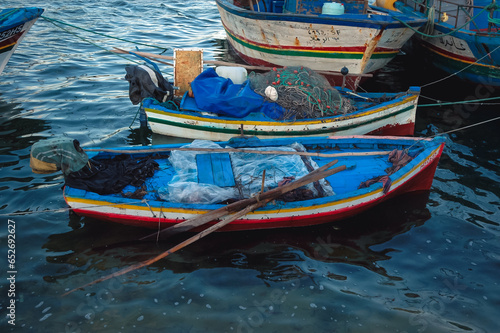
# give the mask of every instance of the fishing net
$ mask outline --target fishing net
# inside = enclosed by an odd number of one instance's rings
[[[339,92],[331,86],[325,77],[317,73],[306,67],[285,67],[281,68],[276,68],[266,73],[259,74],[251,71],[248,78],[252,89],[257,93],[275,102],[285,109],[282,119],[297,119],[314,118],[332,116],[338,113],[344,113],[352,111],[353,107],[349,104],[348,108],[343,108],[343,99]]]

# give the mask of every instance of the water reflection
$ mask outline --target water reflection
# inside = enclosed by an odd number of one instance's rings
[[[355,217],[338,223],[305,228],[247,232],[215,233],[152,265],[148,268],[157,272],[169,270],[175,273],[188,273],[203,269],[228,267],[258,271],[257,277],[268,283],[279,281],[287,281],[308,276],[313,270],[305,268],[304,262],[340,263],[365,268],[391,280],[401,280],[396,276],[391,276],[377,263],[391,259],[390,253],[399,250],[391,248],[376,250],[370,248],[375,245],[380,245],[413,228],[423,225],[431,216],[426,206],[429,192],[406,195],[392,200]],[[68,224],[74,229],[65,233],[51,235],[43,247],[48,253],[46,260],[52,264],[64,265],[62,269],[57,269],[43,278],[47,281],[54,282],[64,280],[71,276],[90,274],[89,283],[96,271],[103,275],[115,270],[153,257],[181,241],[187,235],[182,235],[160,244],[135,242],[139,238],[152,232],[150,230],[130,227],[79,217],[70,213]],[[329,278],[340,280],[346,280],[347,276],[332,273]]]

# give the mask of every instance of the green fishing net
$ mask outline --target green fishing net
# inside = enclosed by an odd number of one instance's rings
[[[327,79],[323,76],[306,67],[296,66],[292,67],[274,68],[270,71],[265,73],[259,73],[251,72],[248,77],[250,81],[251,87],[256,93],[276,102],[286,110],[283,115],[282,119],[297,119],[314,118],[332,116],[338,113],[346,113],[343,107],[343,99],[339,92],[331,86]]]

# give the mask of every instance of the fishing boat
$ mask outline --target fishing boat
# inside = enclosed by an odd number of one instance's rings
[[[500,87],[500,17],[495,0],[472,1],[458,0],[446,0],[423,1],[405,0],[395,5],[398,9],[406,13],[413,13],[422,17],[432,18],[427,26],[421,32],[414,35],[413,44],[424,51],[426,57],[432,65],[450,75],[455,75],[464,80],[477,84]]]
[[[0,11],[0,74],[1,74],[7,63],[19,44],[36,21],[43,13],[43,9],[31,7],[26,8],[18,8],[4,9]]]
[[[154,98],[147,98],[142,101],[142,108],[153,133],[163,135],[193,139],[205,139],[217,141],[225,141],[237,135],[248,135],[263,138],[285,138],[289,137],[362,135],[364,134],[410,136],[414,134],[415,119],[420,87],[410,87],[408,91],[399,93],[357,93],[345,87],[331,87],[326,79],[321,86],[317,77],[313,81],[305,68],[291,80],[293,84],[284,80],[293,72],[298,72],[292,67],[284,67],[261,75],[273,76],[265,82],[256,77],[257,82],[254,86],[252,77],[242,84],[235,84],[229,79],[220,76],[212,69],[208,69],[191,82],[192,94],[186,92],[177,103],[160,103]],[[300,105],[306,114],[299,118],[296,111]],[[281,110],[281,105],[287,106],[287,102],[291,110]],[[276,93],[276,101],[272,101],[272,88]],[[316,82],[310,85],[303,82]],[[314,107],[317,113],[311,112]],[[261,91],[260,95],[254,91]],[[264,92],[267,91],[270,98]]]
[[[236,137],[224,143],[198,139],[190,143],[104,149],[81,149],[76,141],[65,139],[55,143],[52,139],[38,142],[32,147],[30,164],[34,172],[52,172],[62,168],[65,175],[64,199],[77,215],[135,226],[158,229],[180,226],[187,221],[202,221],[190,226],[199,229],[231,214],[238,216],[219,230],[228,231],[309,226],[331,222],[353,216],[384,201],[407,192],[429,190],[444,146],[444,137],[426,138],[362,136],[287,138],[261,140],[254,137]]]
[[[256,1],[216,0],[222,24],[226,32],[228,42],[238,56],[250,65],[267,66],[305,66],[325,74],[333,83],[338,84],[339,75],[343,68],[353,75],[347,86],[355,90],[361,75],[373,72],[383,67],[398,54],[401,48],[414,33],[414,29],[418,29],[427,22],[426,18],[398,12],[393,5],[394,1],[379,0],[380,5],[391,9],[367,5],[369,1],[347,0],[336,2],[327,1],[293,0],[280,1],[264,0]]]

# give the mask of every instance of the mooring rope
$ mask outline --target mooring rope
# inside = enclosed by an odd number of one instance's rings
[[[472,17],[472,18],[462,25],[454,29],[447,33],[443,33],[436,35],[432,35],[418,30],[408,24],[401,19],[396,16],[392,15],[390,17],[398,21],[416,33],[425,37],[433,38],[445,36],[450,35],[460,30],[472,22],[480,15],[485,11],[493,8],[493,9],[497,10],[498,6],[490,4],[490,5],[484,7],[479,13]],[[433,12],[429,15],[432,19],[434,16],[433,9],[431,12]],[[429,10],[431,8],[428,8],[428,12]],[[434,24],[434,21],[431,23]]]
[[[49,18],[43,15],[40,17],[48,21],[58,27],[62,29],[61,27],[57,26],[54,22],[72,27],[81,30],[113,39],[114,39],[127,42],[130,43],[139,45],[146,46],[163,50],[160,54],[164,53],[165,51],[169,49],[170,48],[160,47],[158,46],[145,43],[137,42],[121,38],[116,37],[106,34],[82,28],[65,22],[60,20]]]
[[[500,99],[500,95],[499,97],[494,97],[481,99],[469,100],[451,102],[445,101],[445,102],[432,98],[424,96],[420,96],[431,100],[433,100],[437,103],[427,104],[419,104],[418,107],[425,107],[442,106],[460,104],[469,104],[490,105],[499,105],[500,103],[476,103],[485,101],[494,100]]]
[[[500,116],[495,118],[490,119],[456,129],[455,129],[425,137],[422,137],[415,141],[408,149],[412,147],[419,142],[426,139],[433,138],[437,136],[446,135],[455,132],[471,128],[491,122],[498,120],[500,120]],[[83,209],[81,208],[76,208],[68,207],[66,208],[62,208],[50,210],[23,212],[0,214],[1,217],[8,216],[18,216],[38,214],[49,213],[56,213],[65,212],[77,209]],[[148,203],[149,199],[141,199],[143,200],[123,203],[117,203],[98,205],[88,206],[84,208],[92,208],[107,207],[121,205],[127,205],[141,203],[145,203],[147,207],[152,211],[153,217],[157,217],[156,216]],[[160,213],[159,218],[161,218],[162,212],[160,207]]]
[[[436,136],[443,135],[445,135],[462,130],[474,127],[494,121],[499,120],[500,120],[500,116],[495,118],[490,119],[477,123],[465,126],[460,128],[447,131],[442,133],[438,133],[431,136],[425,137],[428,138],[432,138]]]
[[[500,45],[493,50],[489,52],[482,57],[476,60],[475,62],[471,63],[458,71],[447,76],[438,80],[431,82],[421,86],[421,88],[423,88],[436,83],[449,79],[449,78],[459,74],[460,73],[465,70],[474,65],[475,65],[484,58],[491,55],[494,52],[500,48]]]
[[[60,22],[57,20],[51,20],[41,16],[58,28],[78,38],[107,52],[115,54],[117,53],[112,52],[109,50],[93,42],[70,31],[69,30],[62,27],[53,22],[53,21]],[[129,59],[124,56],[116,54],[120,57],[126,60],[133,62],[137,64],[141,64],[139,62]]]
[[[121,58],[136,64],[141,65],[141,63],[137,61],[128,58],[115,52],[109,50],[85,38],[78,35],[78,34],[74,33],[55,23],[55,22],[67,25],[75,28],[94,33],[108,37],[132,43],[137,44],[148,46],[155,47],[151,45],[127,40],[115,37],[108,35],[95,32],[65,23],[61,21],[52,19],[42,16],[46,20],[51,23],[58,28],[94,46],[114,55],[116,55]],[[146,61],[152,63],[150,60],[147,60],[131,52],[129,53]],[[168,76],[169,74],[162,71],[159,70],[157,71]],[[159,48],[163,50],[160,54],[168,50],[164,48]],[[154,66],[156,69],[157,67],[155,64]]]
[[[68,207],[64,208],[60,208],[56,209],[39,211],[21,212],[10,213],[0,214],[0,216],[17,216],[30,215],[37,214],[50,213],[54,213],[65,212],[77,209],[83,209],[81,208],[77,208]],[[99,205],[87,206],[84,208],[92,208],[107,207],[121,205],[126,205],[133,204],[144,203],[149,207],[148,203],[146,203],[150,200],[145,199],[141,199],[143,200],[123,203],[119,203],[105,204]]]

